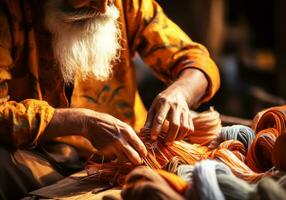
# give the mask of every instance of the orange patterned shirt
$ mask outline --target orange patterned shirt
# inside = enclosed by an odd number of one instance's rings
[[[55,108],[70,107],[78,107],[89,108],[99,112],[108,113],[131,125],[136,130],[142,127],[146,116],[146,112],[138,93],[135,80],[135,71],[132,60],[135,53],[139,53],[144,61],[150,66],[157,77],[168,84],[172,83],[184,68],[195,68],[201,70],[208,79],[208,90],[201,102],[209,100],[219,88],[220,81],[218,69],[210,57],[207,50],[201,45],[192,41],[180,28],[167,18],[159,5],[153,0],[115,0],[115,4],[120,10],[119,22],[122,33],[122,44],[121,57],[114,65],[113,77],[105,82],[97,81],[92,76],[85,80],[76,78],[70,104],[67,100],[64,91],[64,83],[53,56],[51,48],[51,35],[44,26],[44,0],[0,0],[0,113],[0,143],[14,146],[35,145],[51,119]]]

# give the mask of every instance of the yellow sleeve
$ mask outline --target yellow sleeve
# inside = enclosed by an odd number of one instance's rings
[[[37,142],[41,135],[52,118],[54,113],[54,109],[45,102],[40,100],[29,99],[18,103],[14,101],[8,101],[0,105],[0,144],[3,144],[15,147],[28,146],[33,147],[37,145]]]
[[[216,65],[212,60],[206,48],[200,44],[194,42],[174,23],[166,16],[160,6],[153,0],[127,0],[125,3],[125,11],[127,27],[128,41],[131,47],[132,52],[138,52],[142,58],[153,70],[159,79],[167,83],[170,83],[176,79],[181,71],[186,68],[195,68],[202,71],[206,76],[208,80],[208,90],[201,102],[209,100],[215,93],[218,90],[220,83],[219,71]]]
[[[12,78],[10,72],[9,72],[13,65],[13,60],[11,54],[12,50],[11,49],[12,43],[11,38],[10,27],[6,16],[1,7],[0,8],[0,76],[0,144],[3,144],[11,146],[18,147],[25,145],[35,146],[40,136],[44,131],[52,117],[55,109],[48,105],[46,102],[38,100],[26,100],[22,102],[18,103],[14,101],[9,101],[8,82]]]

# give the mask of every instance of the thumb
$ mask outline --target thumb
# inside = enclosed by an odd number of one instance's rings
[[[153,117],[154,119],[154,115],[153,112],[154,114],[153,110],[149,110],[149,112],[148,112],[146,120],[144,126],[145,129],[148,129],[152,127]]]

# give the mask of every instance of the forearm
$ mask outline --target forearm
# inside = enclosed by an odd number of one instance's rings
[[[188,103],[189,107],[191,107],[197,104],[202,98],[205,94],[207,90],[208,85],[208,81],[204,73],[201,71],[197,69],[193,68],[185,68],[180,74],[178,78],[170,87],[180,89],[186,98],[186,99]]]
[[[86,134],[86,114],[88,111],[87,109],[75,108],[67,108],[63,109],[57,109],[54,114],[52,119],[39,140],[39,142],[45,142],[50,141],[57,137],[76,135],[78,135],[86,137],[85,132]]]

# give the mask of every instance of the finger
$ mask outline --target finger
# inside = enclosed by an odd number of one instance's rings
[[[144,125],[144,128],[151,128],[152,126],[153,119],[155,114],[155,109],[154,111],[156,100],[154,100],[151,105],[147,115],[147,118]]]
[[[180,128],[180,110],[179,108],[175,109],[176,108],[171,108],[168,118],[169,118],[169,128],[167,136],[165,139],[165,141],[167,145],[171,145],[175,140],[175,138],[176,138]]]
[[[141,157],[146,157],[147,155],[147,150],[143,142],[142,141],[135,132],[129,125],[127,128],[123,130],[123,135],[125,140],[139,153]]]
[[[184,136],[179,136],[181,137],[176,140],[181,140],[185,138],[190,136],[194,131],[194,126],[193,122],[192,118],[193,120],[193,116],[190,111],[189,113],[188,111],[188,114],[185,119],[186,119],[188,120],[183,122],[188,124],[187,127],[188,125],[188,130],[185,134]],[[185,124],[184,126],[186,126]]]
[[[188,119],[190,131],[189,130],[189,135],[193,133],[195,130],[193,120],[193,116],[191,112],[189,112],[188,117],[189,115]]]
[[[114,151],[118,152],[114,155],[116,155],[116,161],[119,163],[130,162],[128,158],[125,156],[124,152],[118,151],[118,149]]]
[[[170,105],[168,104],[162,104],[158,109],[156,114],[153,120],[153,124],[151,130],[151,138],[152,140],[156,140],[158,137],[161,131],[162,127],[170,109]]]
[[[138,165],[142,164],[142,160],[137,152],[124,140],[123,140],[119,142],[119,149],[121,149],[121,150],[129,161],[136,165]]]
[[[180,116],[181,121],[180,124],[180,128],[178,134],[176,138],[176,140],[181,140],[185,138],[190,130],[189,124],[190,126],[189,120],[189,116],[188,111],[185,111],[181,113],[181,118]]]

